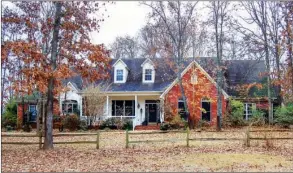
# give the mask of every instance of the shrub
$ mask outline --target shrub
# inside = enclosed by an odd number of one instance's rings
[[[116,129],[120,127],[122,127],[122,123],[120,119],[112,117],[113,118],[109,118],[103,121],[102,122],[100,126],[100,129],[104,129],[107,128],[112,129]]]
[[[210,123],[208,121],[204,120],[199,120],[198,123],[198,128],[202,129],[206,129],[205,128],[210,126]]]
[[[63,121],[63,123],[64,127],[70,130],[71,131],[73,131],[77,129],[79,125],[79,119],[77,115],[69,115],[65,117]]]
[[[266,114],[262,111],[257,109],[256,110],[252,110],[252,117],[250,117],[249,122],[253,124],[251,125],[259,126],[263,126],[265,124],[265,120],[264,115]]]
[[[184,122],[181,117],[180,115],[177,115],[173,116],[173,117],[171,121],[170,120],[170,125],[172,129],[178,129],[182,127],[184,127]]]
[[[85,120],[81,120],[79,124],[79,129],[84,131],[88,130],[88,128],[87,121]]]
[[[291,125],[293,125],[293,104],[290,104],[290,105],[282,107],[278,107],[276,110],[275,114],[276,118],[275,119],[276,124],[280,125],[287,128]]]
[[[160,130],[161,130],[165,131],[171,129],[171,127],[169,123],[167,123],[163,122],[160,126]]]
[[[23,128],[23,131],[27,132],[31,132],[32,128],[30,124],[28,123],[27,123],[23,126],[22,130]]]
[[[125,130],[132,130],[133,128],[133,122],[130,120],[126,120],[123,122],[123,126],[122,129]]]
[[[5,111],[2,118],[2,127],[10,126],[14,128],[15,126],[16,128],[17,122],[17,105],[15,101],[14,100],[10,100],[6,106],[5,109]]]
[[[246,125],[246,122],[243,117],[244,107],[243,103],[239,101],[234,100],[230,100],[230,104],[231,110],[227,116],[226,115],[223,121],[225,125],[230,126],[236,127],[237,126],[242,126]]]

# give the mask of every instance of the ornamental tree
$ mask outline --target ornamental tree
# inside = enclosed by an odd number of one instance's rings
[[[84,84],[109,77],[107,71],[109,64],[108,52],[103,45],[96,45],[91,43],[90,32],[94,31],[98,31],[101,24],[104,20],[100,12],[105,8],[105,3],[93,2],[41,2],[14,2],[7,9],[2,16],[2,24],[6,26],[5,30],[16,28],[18,29],[14,33],[18,35],[18,39],[14,40],[7,38],[2,41],[2,63],[7,63],[11,61],[19,62],[12,65],[11,69],[14,69],[21,77],[14,80],[13,85],[15,91],[19,94],[31,94],[35,89],[44,95],[46,95],[47,101],[45,124],[45,136],[44,149],[48,149],[53,148],[52,126],[53,114],[53,99],[61,92],[65,89],[62,85],[63,80],[78,74],[82,76]]]

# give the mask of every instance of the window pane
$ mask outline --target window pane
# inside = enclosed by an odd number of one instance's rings
[[[115,100],[112,100],[112,116],[113,116],[117,115],[115,113],[115,108],[116,104]]]
[[[116,110],[116,116],[123,116],[124,114],[124,101],[122,101],[116,100],[116,108],[115,106]]]
[[[136,116],[133,114],[134,110],[134,103],[133,105],[134,101],[130,100],[131,101],[125,101],[125,116]]]
[[[32,122],[36,121],[37,115],[36,105],[29,105],[29,121],[34,121]]]
[[[183,117],[186,121],[187,119],[188,118],[185,110],[184,103],[182,100],[179,100],[178,103],[178,115],[179,113],[182,119]]]
[[[150,69],[146,69],[145,72],[145,80],[148,81],[152,80],[152,70]]]
[[[210,119],[210,102],[202,102],[202,108],[206,110],[204,111],[202,111],[202,120],[209,121],[210,121],[211,117]]]
[[[119,81],[123,81],[123,70],[117,70],[116,76],[116,80]]]

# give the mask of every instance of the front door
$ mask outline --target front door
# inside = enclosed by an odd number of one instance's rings
[[[151,100],[146,100],[146,105],[145,103],[146,112],[145,110],[146,115],[145,115],[147,123],[149,122],[152,123],[157,123],[159,115],[159,101]]]
[[[155,104],[150,104],[148,105],[149,117],[149,122],[157,122],[157,105]]]

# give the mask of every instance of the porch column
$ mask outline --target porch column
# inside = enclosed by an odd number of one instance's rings
[[[107,118],[109,115],[109,96],[107,95],[106,108],[106,112],[107,116],[106,114]]]
[[[81,103],[83,103],[82,99],[83,100],[81,95],[80,104],[80,117],[82,117],[83,109],[83,104]]]
[[[160,118],[161,124],[164,120],[164,98],[162,98],[161,101],[161,107],[162,105],[161,112],[161,117],[160,115],[161,120]]]
[[[135,95],[135,117],[137,117],[138,113],[138,112],[137,105],[138,107],[137,95]]]

